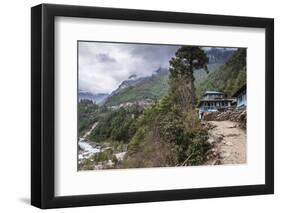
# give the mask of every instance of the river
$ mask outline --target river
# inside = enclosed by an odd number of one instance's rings
[[[97,153],[101,152],[101,148],[98,146],[93,147],[93,146],[88,143],[84,138],[79,138],[79,140],[78,145],[80,149],[78,157],[79,161],[80,160],[91,157],[93,155]]]
[[[79,163],[85,159],[87,159],[93,156],[98,153],[100,153],[108,149],[109,148],[113,148],[107,145],[108,146],[106,146],[96,143],[92,141],[88,141],[87,138],[95,128],[98,124],[98,122],[97,122],[95,123],[94,123],[90,130],[86,132],[83,136],[84,137],[79,138],[78,144],[79,148],[78,157],[78,163]],[[114,154],[119,162],[123,160],[126,153],[126,152],[122,151],[124,152],[118,152]],[[110,165],[112,164],[111,160],[109,160],[108,165]],[[99,168],[102,169],[102,167]]]

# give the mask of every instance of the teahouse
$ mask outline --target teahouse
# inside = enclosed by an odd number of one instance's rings
[[[204,95],[202,97],[199,104],[199,118],[201,119],[202,116],[204,112],[215,112],[217,111],[226,109],[231,107],[231,106],[233,99],[232,99],[225,98],[225,96],[223,92],[213,91],[206,91]]]

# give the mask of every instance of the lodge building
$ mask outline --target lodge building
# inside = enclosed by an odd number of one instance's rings
[[[233,99],[225,98],[225,97],[224,93],[215,91],[206,91],[199,103],[199,108],[201,112],[212,112],[217,111],[221,109],[225,109],[231,107],[232,105]]]
[[[206,112],[210,112],[223,111],[227,109],[232,108],[245,109],[247,105],[246,88],[246,84],[236,91],[232,98],[225,98],[225,94],[223,92],[213,91],[206,91],[204,95],[202,97],[199,103],[199,118],[201,119],[204,113]]]

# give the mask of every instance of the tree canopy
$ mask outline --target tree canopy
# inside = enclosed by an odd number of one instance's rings
[[[194,108],[196,102],[196,98],[194,84],[194,76],[193,74],[194,70],[205,69],[208,73],[207,65],[209,60],[206,54],[200,47],[192,46],[183,46],[178,49],[174,57],[170,61],[170,82],[169,80],[170,86],[170,94],[172,94],[174,101],[180,106],[181,110],[188,111]]]

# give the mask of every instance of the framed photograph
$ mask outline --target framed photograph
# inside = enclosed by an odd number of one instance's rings
[[[42,4],[31,8],[31,85],[32,107],[31,162],[31,204],[40,208],[52,208],[129,203],[268,194],[274,193],[274,20],[269,18],[261,18],[200,14],[78,6]]]

